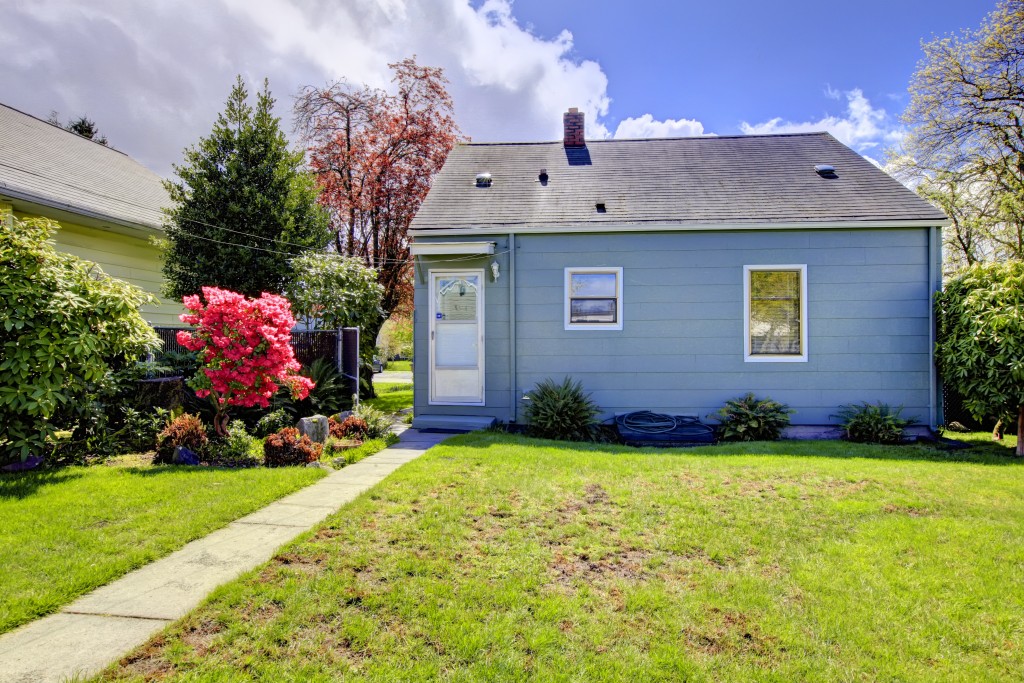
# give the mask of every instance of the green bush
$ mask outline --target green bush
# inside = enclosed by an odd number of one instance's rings
[[[839,418],[847,439],[854,442],[888,444],[897,444],[902,442],[905,428],[917,422],[914,418],[901,418],[902,406],[894,408],[882,403],[872,404],[864,403],[854,405],[841,405],[839,413],[832,416]]]
[[[294,426],[295,421],[292,417],[285,409],[281,408],[268,413],[259,419],[254,428],[254,434],[258,437],[263,438],[279,431],[287,427]]]
[[[306,434],[300,437],[297,428],[287,427],[278,432],[267,436],[264,442],[264,463],[268,467],[299,465],[317,461],[321,455],[322,444],[312,442]]]
[[[183,446],[202,456],[208,441],[206,430],[198,416],[186,413],[179,416],[170,422],[157,436],[157,445],[154,463],[163,463],[168,464],[173,462],[175,447]]]
[[[721,440],[742,441],[769,441],[778,439],[782,431],[790,422],[789,415],[795,412],[786,405],[768,398],[758,400],[753,393],[748,393],[742,397],[726,401],[726,405],[710,417],[720,422],[720,436]]]
[[[560,385],[549,378],[537,384],[533,390],[527,393],[527,400],[524,415],[529,424],[528,433],[535,437],[572,441],[588,441],[592,439],[600,409],[583,390],[581,384],[566,376]]]
[[[350,408],[352,403],[351,396],[348,391],[348,383],[333,362],[319,357],[300,372],[310,378],[315,384],[306,399],[299,401],[285,401],[285,408],[296,417],[307,417],[313,415],[331,415]]]
[[[139,410],[126,406],[121,406],[122,425],[117,434],[123,452],[136,452],[152,450],[155,446],[157,435],[166,424],[170,413],[162,408],[156,408],[151,411]]]
[[[227,436],[211,442],[207,448],[209,464],[231,467],[252,467],[259,464],[257,446],[258,440],[247,432],[244,421],[234,419],[227,427]]]
[[[156,302],[155,298],[130,284],[107,276],[96,264],[56,251],[50,241],[59,224],[45,219],[20,220],[0,215],[0,300],[0,418],[0,461],[23,460],[33,452],[41,455],[48,450],[48,440],[59,428],[75,429],[75,424],[61,425],[55,418],[61,410],[85,402],[94,384],[103,381],[113,359],[134,360],[159,344],[159,338],[138,312],[141,305]]]
[[[945,282],[943,291],[935,293],[935,305],[937,326],[936,363],[944,383],[962,395],[964,406],[976,420],[996,420],[1024,425],[1024,317],[1020,314],[1024,306],[1024,263],[1016,261],[1001,263],[975,264]],[[1019,439],[1016,452],[1017,456],[1024,456],[1024,439]]]
[[[364,437],[368,439],[378,439],[383,438],[390,433],[393,422],[393,418],[388,414],[365,403],[360,403],[358,407],[353,411],[353,416],[362,419],[366,424],[366,431]]]

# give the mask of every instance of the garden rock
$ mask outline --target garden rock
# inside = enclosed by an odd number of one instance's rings
[[[298,425],[298,429],[300,436],[304,435],[309,437],[314,443],[324,443],[329,435],[329,426],[328,417],[321,415],[314,416],[300,419]]]
[[[198,455],[190,449],[184,446],[177,446],[175,449],[173,459],[173,464],[188,465],[199,465],[200,461]]]

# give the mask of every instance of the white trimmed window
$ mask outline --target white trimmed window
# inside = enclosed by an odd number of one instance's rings
[[[807,286],[806,277],[807,269],[805,265],[761,265],[744,267],[744,304],[745,362],[807,362]]]
[[[565,268],[565,314],[564,318],[566,330],[621,330],[623,321],[622,291],[623,287],[622,279],[623,269],[619,267],[605,268]]]

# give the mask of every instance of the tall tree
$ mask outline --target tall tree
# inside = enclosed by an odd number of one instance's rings
[[[167,295],[177,298],[198,293],[203,286],[212,286],[256,297],[264,292],[281,293],[291,276],[290,259],[307,249],[322,249],[331,241],[327,213],[316,202],[318,189],[314,177],[303,169],[303,152],[289,150],[279,119],[272,114],[273,100],[266,79],[257,97],[255,109],[248,104],[248,91],[239,75],[210,135],[185,151],[185,163],[173,166],[179,180],[164,183],[175,205],[167,211],[164,273],[167,279]]]
[[[66,124],[61,122],[57,111],[52,111],[47,121],[52,124],[74,133],[105,146],[108,146],[108,140],[104,135],[100,134],[96,123],[84,115],[72,120],[69,120]]]
[[[971,219],[960,228],[979,229],[970,235],[990,242],[992,256],[1024,259],[1024,0],[1002,0],[979,29],[922,43],[924,56],[910,84],[911,102],[903,118],[910,127],[905,149],[922,177],[931,182],[924,189],[957,220],[960,209],[968,209]],[[966,261],[973,256],[964,250]]]
[[[394,74],[395,94],[342,80],[321,88],[306,86],[295,103],[296,128],[308,146],[311,166],[322,189],[320,201],[330,212],[335,247],[339,253],[358,257],[377,272],[378,281],[384,288],[381,316],[373,328],[362,333],[374,339],[382,323],[393,310],[410,306],[412,292],[409,261],[408,226],[428,192],[433,175],[439,171],[452,147],[463,137],[454,119],[453,105],[442,69],[419,66],[412,58],[389,65]]]

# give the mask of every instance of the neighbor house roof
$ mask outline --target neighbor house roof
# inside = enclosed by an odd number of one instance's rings
[[[30,203],[126,227],[160,229],[162,221],[161,209],[170,203],[160,177],[120,151],[99,144],[0,103],[0,198]]]
[[[453,149],[411,226],[417,231],[525,226],[530,228],[632,225],[742,225],[928,222],[945,225],[945,215],[826,132],[782,135],[588,141],[585,147],[564,147],[562,142],[528,143],[462,144]],[[474,180],[479,173],[491,173],[491,186],[480,188]],[[814,170],[819,164],[835,167],[833,177],[824,177]],[[545,170],[546,182],[539,176]]]

